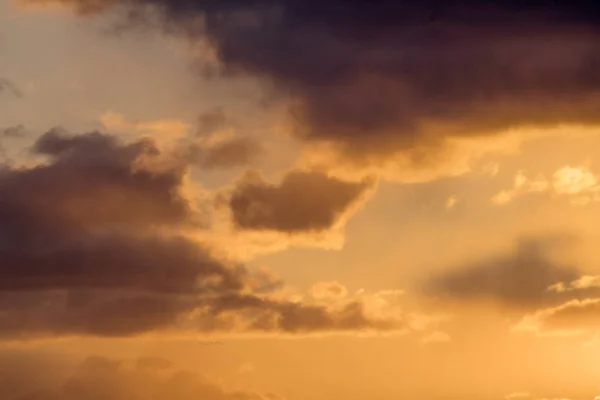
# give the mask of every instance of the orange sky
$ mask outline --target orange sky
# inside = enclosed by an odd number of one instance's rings
[[[600,172],[595,149],[600,146],[598,106],[600,74],[596,68],[600,25],[593,4],[535,6],[527,13],[511,2],[493,1],[486,7],[455,0],[430,26],[418,19],[434,2],[406,3],[402,11],[382,0],[368,6],[352,0],[333,0],[327,5],[291,0],[239,3],[151,0],[112,1],[64,0],[19,2],[0,0],[0,391],[6,400],[384,400],[591,399],[600,394],[600,254],[596,247],[600,234]]]

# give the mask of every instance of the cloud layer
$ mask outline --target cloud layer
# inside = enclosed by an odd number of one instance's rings
[[[504,1],[475,2],[471,0],[403,2],[381,0],[365,3],[359,0],[334,0],[325,2],[298,0],[264,0],[223,2],[147,0],[33,0],[66,3],[84,14],[120,7],[126,10],[142,11],[152,5],[170,32],[183,30],[211,43],[224,74],[247,74],[261,78],[289,103],[296,135],[308,141],[331,145],[348,157],[368,162],[407,150],[430,151],[441,146],[448,137],[481,136],[521,126],[552,126],[565,123],[594,124],[600,123],[596,107],[600,94],[599,8],[593,2],[545,1],[526,2]]]
[[[514,249],[509,254],[501,256],[495,256],[450,269],[430,279],[424,287],[427,293],[449,299],[475,302],[486,301],[507,307],[519,309],[530,309],[551,304],[558,304],[565,300],[565,295],[549,288],[560,282],[569,282],[578,278],[580,274],[575,267],[558,262],[552,256],[552,250],[565,244],[566,236],[553,236],[549,237],[527,238],[519,240]]]
[[[195,233],[208,229],[193,189],[187,180],[188,161],[163,152],[149,138],[125,143],[110,135],[96,132],[74,135],[58,130],[51,130],[40,137],[31,148],[35,155],[44,158],[43,162],[28,166],[5,166],[0,172],[0,270],[0,336],[22,338],[31,336],[85,334],[119,336],[164,330],[191,333],[219,331],[223,332],[312,333],[336,331],[393,330],[402,329],[402,323],[398,317],[380,318],[369,315],[361,301],[351,299],[332,305],[294,300],[279,293],[282,283],[268,274],[250,271],[243,266],[217,257],[213,249],[193,238]],[[339,187],[343,195],[342,204],[333,203],[334,211],[326,209],[326,218],[346,205],[346,192],[350,202],[360,187],[333,182],[333,194]],[[329,203],[309,204],[315,207],[299,211],[320,213],[320,206],[327,207]],[[274,206],[282,204],[275,189]],[[258,188],[270,195],[272,189]],[[277,218],[287,216],[278,211]]]
[[[262,394],[245,391],[228,390],[197,373],[179,369],[167,360],[159,358],[140,358],[132,361],[116,360],[100,357],[88,357],[67,378],[53,377],[54,381],[49,381],[35,374],[49,374],[49,365],[38,360],[24,360],[25,365],[32,367],[27,371],[20,371],[24,376],[16,376],[17,380],[10,388],[4,388],[3,396],[8,400],[162,400],[166,398],[176,400],[282,400],[283,398],[274,394]],[[5,373],[0,376],[0,382],[7,378],[14,381],[16,373]]]

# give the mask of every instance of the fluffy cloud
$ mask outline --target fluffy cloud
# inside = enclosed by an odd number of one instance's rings
[[[374,187],[373,181],[353,182],[345,182],[318,172],[290,171],[279,184],[268,183],[259,175],[252,173],[246,174],[235,186],[231,193],[226,195],[228,204],[233,216],[234,223],[242,230],[269,230],[290,233],[294,233],[329,230],[345,222],[348,216],[359,207]]]
[[[556,170],[550,180],[541,174],[533,179],[528,178],[523,171],[519,171],[514,178],[514,183],[511,189],[503,190],[494,195],[491,200],[495,205],[504,205],[512,201],[516,198],[528,194],[550,192],[556,195],[567,196],[573,205],[584,205],[592,201],[596,201],[600,200],[598,178],[588,167],[584,166],[575,167],[567,165]]]
[[[600,298],[590,298],[582,300],[570,300],[558,306],[554,307],[545,308],[523,317],[512,329],[517,332],[533,332],[544,335],[576,334],[600,330]]]
[[[358,0],[333,0],[325,3],[304,0],[224,2],[145,0],[29,0],[33,2],[65,3],[85,15],[113,8],[144,10],[146,6],[153,6],[169,31],[185,30],[210,43],[225,75],[242,73],[261,78],[290,104],[294,134],[308,142],[328,145],[348,159],[374,163],[400,152],[411,152],[415,162],[429,162],[448,137],[471,137],[489,135],[517,127],[548,127],[563,124],[595,124],[600,123],[596,105],[600,94],[598,6],[591,2],[534,2],[498,1],[474,2],[466,0],[405,2],[373,1],[367,6]]]
[[[56,376],[50,368],[55,367],[52,363],[21,357],[21,362],[30,367],[27,371],[13,372],[0,368],[0,383],[10,378],[14,383],[3,390],[3,396],[8,400],[160,400],[168,398],[175,400],[282,400],[283,398],[274,394],[262,394],[245,391],[228,390],[197,373],[176,368],[170,361],[158,358],[142,358],[135,360],[116,360],[100,357],[89,357],[74,369],[70,376]],[[52,379],[45,379],[39,375],[48,375],[52,375]]]
[[[492,197],[491,202],[497,205],[503,205],[508,203],[517,197],[526,194],[544,192],[551,186],[544,176],[539,176],[533,179],[528,179],[524,172],[525,171],[519,171],[515,176],[513,186],[511,189],[501,191]]]
[[[33,152],[45,161],[29,166],[6,166],[0,172],[0,273],[0,336],[15,338],[34,336],[83,334],[119,336],[166,330],[191,333],[211,331],[244,333],[253,332],[320,333],[333,331],[402,330],[402,320],[392,316],[383,318],[369,313],[362,301],[348,298],[333,305],[295,300],[278,293],[282,283],[270,275],[252,271],[216,256],[213,249],[195,239],[195,233],[207,229],[193,188],[187,180],[188,162],[163,153],[155,143],[147,139],[124,143],[110,135],[95,132],[78,135],[52,130],[41,136],[32,147]]]
[[[591,289],[600,288],[600,276],[589,276],[585,275],[571,282],[558,282],[547,289],[553,291],[560,293],[562,293],[570,291]]]
[[[441,297],[462,301],[490,301],[501,305],[519,309],[529,309],[550,304],[557,304],[565,300],[565,295],[549,288],[553,285],[565,281],[569,282],[578,278],[579,274],[576,268],[561,263],[552,258],[552,253],[559,245],[564,244],[565,237],[556,237],[525,239],[520,240],[509,255],[497,256],[453,268],[434,277],[425,284],[426,292]]]

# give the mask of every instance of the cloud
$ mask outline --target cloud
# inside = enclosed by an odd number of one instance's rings
[[[458,201],[458,199],[454,196],[452,196],[448,198],[445,203],[445,208],[449,210],[453,209],[456,205]]]
[[[558,282],[576,280],[579,276],[577,269],[554,260],[552,251],[559,250],[560,246],[568,243],[567,237],[561,236],[521,239],[509,254],[473,262],[446,271],[430,279],[425,285],[425,292],[434,295],[461,301],[489,301],[507,307],[521,309],[529,309],[551,304],[558,304],[566,298],[558,292],[547,289]]]
[[[199,136],[211,135],[218,132],[223,129],[229,126],[230,122],[223,109],[223,108],[218,107],[205,112],[198,117],[198,127],[196,133]]]
[[[593,289],[600,288],[600,276],[592,276],[586,275],[579,278],[571,282],[558,282],[547,289],[559,293],[561,293],[578,290],[579,291],[589,289]]]
[[[230,168],[234,167],[247,166],[258,158],[263,152],[263,148],[255,139],[245,136],[228,136],[224,137],[212,137],[211,140],[197,140],[192,142],[188,145],[182,147],[179,151],[180,157],[184,157],[192,165],[205,169]]]
[[[317,299],[337,299],[346,297],[348,294],[347,288],[336,281],[332,281],[330,282],[319,282],[312,286],[310,292],[311,296]]]
[[[256,161],[265,152],[262,144],[256,139],[250,136],[237,134],[233,123],[225,113],[224,108],[218,107],[207,111],[199,117],[195,134],[196,138],[182,145],[178,152],[180,157],[186,158],[191,165],[210,170],[220,168],[227,168],[247,166]]]
[[[491,198],[492,203],[499,205],[504,205],[510,202],[519,196],[526,194],[544,192],[550,188],[550,185],[544,176],[539,176],[532,180],[528,178],[523,171],[519,171],[515,176],[513,186],[513,188],[506,190],[502,190]]]
[[[513,327],[513,331],[518,332],[534,332],[540,335],[564,335],[588,333],[594,332],[600,330],[600,298],[590,298],[581,300],[577,299],[568,301],[555,307],[548,307],[526,315]]]
[[[221,109],[216,109],[203,114],[199,120],[195,139],[189,138],[193,128],[185,122],[177,119],[167,119],[136,121],[130,121],[121,114],[113,112],[104,113],[101,117],[100,121],[104,129],[113,132],[127,133],[134,140],[150,137],[157,143],[170,146],[174,157],[187,164],[209,170],[223,168],[246,166],[256,160],[263,152],[263,148],[259,142],[253,138],[248,136],[236,135],[233,130],[222,130],[228,126],[228,121]]]
[[[6,93],[18,98],[23,97],[23,93],[22,92],[15,83],[8,79],[0,77],[0,94],[5,93]]]
[[[31,167],[15,168],[8,167],[0,172],[0,234],[1,248],[0,283],[1,333],[6,335],[68,333],[124,334],[149,330],[173,322],[179,312],[191,308],[193,303],[178,296],[201,291],[241,287],[240,274],[232,267],[213,257],[209,250],[179,234],[180,230],[202,227],[203,222],[192,201],[184,195],[185,169],[180,166],[159,166],[160,152],[150,140],[122,144],[113,136],[97,133],[73,135],[53,130],[41,136],[32,147],[35,154],[47,157],[48,161]]]
[[[600,94],[598,6],[591,2],[538,2],[525,4],[514,1],[473,2],[469,0],[404,2],[398,4],[384,0],[370,2],[368,7],[356,0],[332,0],[325,3],[303,0],[227,2],[140,0],[117,2],[110,0],[32,0],[36,2],[64,3],[84,14],[99,12],[118,6],[140,10],[153,6],[170,32],[185,31],[212,45],[224,75],[245,74],[260,78],[289,104],[294,134],[309,143],[329,145],[347,159],[372,164],[402,152],[410,152],[417,162],[440,157],[439,151],[450,137],[482,137],[520,127],[552,127],[564,124],[598,124],[597,102]]]
[[[579,194],[592,191],[597,191],[599,190],[597,177],[587,167],[577,167],[565,166],[556,171],[553,176],[553,181],[552,185],[556,193],[561,194]]]
[[[526,315],[513,327],[513,331],[524,331],[535,332],[540,335],[572,334],[589,333],[600,330],[600,276],[582,276],[570,282],[559,282],[549,287],[548,291],[559,294],[562,300],[560,304],[540,309]],[[587,347],[595,345],[597,341],[597,333],[596,337],[583,344]]]
[[[549,180],[542,175],[538,175],[535,179],[530,179],[525,175],[524,171],[519,171],[514,178],[513,188],[499,192],[491,198],[492,203],[499,205],[504,205],[512,201],[516,198],[528,194],[550,192],[555,195],[568,197],[573,205],[584,205],[592,201],[600,201],[598,177],[586,166],[572,166],[568,165],[557,169]]]
[[[374,182],[367,180],[360,182],[344,182],[320,172],[291,171],[285,175],[279,184],[268,183],[257,173],[248,173],[236,183],[227,200],[235,225],[242,230],[268,230],[289,233],[296,233],[329,230],[341,224],[364,200],[374,186]]]
[[[399,319],[378,319],[368,314],[360,301],[341,301],[334,305],[301,302],[278,295],[282,282],[269,274],[253,271],[216,255],[216,250],[196,238],[198,232],[209,232],[209,226],[199,204],[201,200],[187,178],[189,163],[165,152],[153,141],[144,138],[125,143],[110,135],[96,132],[73,135],[55,128],[40,136],[31,148],[34,155],[42,159],[37,164],[17,167],[8,166],[0,171],[0,277],[0,337],[24,339],[37,336],[75,335],[123,336],[160,331],[196,334],[203,332],[319,333],[333,331],[394,330],[403,328]]]
[[[11,126],[3,128],[0,128],[0,160],[4,159],[3,163],[8,163],[10,159],[8,153],[4,147],[1,139],[14,139],[21,138],[25,137],[27,133],[23,125],[17,125],[15,126]]]
[[[16,125],[0,129],[0,138],[18,138],[22,137],[26,135],[26,130],[24,126],[22,125]]]
[[[160,400],[164,399],[191,400],[201,399],[210,400],[284,400],[279,395],[267,393],[263,394],[247,391],[228,389],[195,372],[180,369],[167,360],[159,358],[141,358],[134,360],[118,360],[95,356],[91,356],[81,362],[70,375],[66,371],[72,368],[63,368],[61,377],[52,372],[52,362],[41,364],[35,359],[24,361],[33,368],[28,371],[22,371],[17,384],[13,384],[10,391],[2,393],[7,400]],[[53,377],[51,381],[38,376],[50,373]],[[5,372],[0,378],[0,382],[9,377]],[[15,379],[13,372],[10,379]]]

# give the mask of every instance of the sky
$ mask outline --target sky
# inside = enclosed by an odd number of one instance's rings
[[[519,400],[600,399],[600,253],[596,245],[600,237],[600,171],[595,150],[600,144],[600,7],[592,1],[339,0],[0,0],[0,392],[6,400]]]

